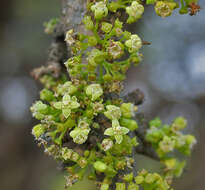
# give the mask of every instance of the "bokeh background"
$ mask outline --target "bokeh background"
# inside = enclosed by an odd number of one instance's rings
[[[45,62],[47,57],[47,50],[52,38],[44,33],[43,23],[51,18],[56,17],[60,15],[60,0],[5,0],[1,1],[0,12],[0,189],[9,190],[63,190],[64,182],[63,175],[59,168],[58,164],[50,158],[43,154],[43,150],[38,148],[31,134],[31,128],[37,122],[31,118],[29,108],[33,101],[38,98],[41,87],[38,83],[31,78],[30,73],[32,69],[39,66]],[[152,45],[143,48],[144,60],[142,64],[136,68],[131,68],[128,73],[124,93],[126,93],[136,88],[140,88],[145,94],[145,102],[139,109],[145,113],[150,120],[157,115],[165,122],[169,122],[175,117],[180,115],[186,117],[189,123],[188,127],[186,131],[193,133],[197,136],[198,143],[193,152],[193,154],[188,160],[188,166],[184,174],[180,180],[176,180],[174,185],[176,190],[185,190],[190,189],[199,190],[203,190],[205,186],[205,180],[203,180],[205,175],[205,151],[204,147],[205,139],[205,116],[205,25],[204,23],[205,13],[204,9],[196,16],[191,17],[187,15],[181,16],[177,13],[166,19],[162,19],[154,14],[153,8],[149,7],[146,12],[144,18],[136,25],[132,27],[143,39],[152,43]],[[154,168],[156,164],[150,160],[142,159],[138,156],[139,166],[145,165]],[[83,181],[81,184],[74,187],[74,189],[95,189],[92,184]],[[205,1],[201,0],[200,5],[205,8]]]

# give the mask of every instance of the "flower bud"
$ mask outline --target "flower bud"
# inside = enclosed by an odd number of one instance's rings
[[[122,114],[122,116],[126,118],[130,118],[134,116],[134,105],[131,103],[125,103],[121,104],[121,107],[120,107]]]
[[[128,186],[128,190],[139,190],[139,186],[133,183],[130,183]]]
[[[102,147],[104,151],[106,151],[110,149],[110,147],[111,149],[113,145],[113,141],[110,139],[104,139],[102,143]]]
[[[171,127],[174,131],[178,131],[184,129],[186,127],[187,123],[187,122],[183,117],[179,117],[175,119],[171,126]]]
[[[165,153],[173,151],[175,144],[173,140],[167,136],[166,135],[160,143],[159,142],[159,147],[161,151]]]
[[[85,25],[86,29],[91,30],[93,30],[94,26],[93,22],[91,18],[91,16],[85,16],[83,20],[83,22]]]
[[[173,11],[176,6],[176,3],[174,2],[161,1],[157,1],[156,5],[155,6],[155,10],[158,16],[165,17],[167,17],[171,15]]]
[[[120,3],[116,2],[111,2],[108,7],[111,12],[115,12],[121,7]]]
[[[107,165],[104,163],[100,161],[96,161],[94,164],[95,171],[96,170],[99,172],[105,172],[106,168],[107,170]]]
[[[44,100],[49,102],[53,100],[54,99],[55,99],[53,92],[47,89],[43,89],[40,93],[40,96],[41,100]]]
[[[126,188],[126,187],[125,183],[116,183],[116,190],[125,190]]]
[[[86,89],[86,94],[89,96],[91,96],[91,100],[94,101],[98,99],[99,97],[103,95],[103,91],[101,86],[98,84],[93,84],[89,85]]]
[[[142,184],[144,181],[144,177],[139,175],[135,177],[135,180],[136,184]]]
[[[101,63],[105,59],[104,56],[105,56],[103,52],[97,49],[93,49],[89,55],[88,58],[89,65],[90,64],[93,66],[97,66],[97,64]]]
[[[134,34],[136,35],[131,35],[130,39],[125,42],[125,44],[128,48],[128,51],[131,53],[137,52],[142,46],[142,42],[138,35]]]
[[[102,25],[101,30],[106,33],[109,33],[112,29],[112,24],[106,22],[102,22]]]
[[[117,59],[121,57],[124,53],[124,47],[122,43],[118,41],[116,42],[112,41],[111,40],[107,49],[108,53],[108,55],[110,55],[113,59]]]
[[[89,36],[88,39],[88,44],[91,46],[96,46],[98,42],[96,38],[97,37],[91,36]]]
[[[107,184],[103,183],[101,186],[100,190],[109,190],[109,184]]]
[[[133,1],[131,5],[132,6],[126,7],[126,11],[129,16],[128,20],[127,18],[127,23],[132,23],[134,22],[141,17],[144,12],[144,6],[140,4],[136,1]]]
[[[106,17],[108,14],[108,9],[105,3],[101,1],[100,2],[96,2],[95,4],[91,6],[91,10],[94,12],[95,18],[95,19],[100,20],[104,17]]]
[[[84,129],[76,128],[70,132],[70,136],[72,137],[74,142],[77,144],[81,144],[85,143],[88,137],[88,135],[90,131],[90,129]]]
[[[131,182],[133,179],[133,173],[128,174],[124,175],[123,180],[127,182]]]
[[[120,120],[120,124],[123,126],[127,127],[130,131],[134,131],[134,130],[138,129],[138,125],[136,121],[131,119],[123,118],[121,119]]]
[[[32,130],[32,135],[34,135],[37,140],[41,135],[43,135],[45,131],[45,130],[44,126],[41,124],[37,124],[39,125],[34,126]]]
[[[121,117],[121,111],[119,107],[113,105],[109,105],[107,106],[106,107],[107,111],[105,112],[104,113],[104,114],[107,118],[111,120],[118,119]]]
[[[58,85],[57,90],[57,94],[61,95],[70,94],[70,95],[76,92],[77,90],[76,86],[73,85],[71,81],[67,81],[69,82],[66,82],[62,85]]]

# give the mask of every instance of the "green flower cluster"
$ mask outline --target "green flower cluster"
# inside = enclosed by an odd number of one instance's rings
[[[186,127],[186,121],[183,117],[179,117],[175,119],[171,125],[163,125],[160,119],[158,118],[155,119],[150,122],[150,128],[147,130],[146,139],[153,144],[153,146],[156,150],[160,158],[166,157],[167,153],[173,152],[175,149],[186,155],[190,155],[192,147],[196,142],[195,137],[191,135],[185,135],[180,131]]]
[[[151,142],[153,147],[156,151],[161,161],[164,165],[166,167],[165,171],[165,175],[169,180],[170,181],[172,180],[173,176],[180,177],[185,166],[186,162],[184,161],[180,161],[175,158],[174,157],[172,153],[176,150],[187,156],[189,156],[193,147],[196,143],[196,140],[194,136],[187,134],[189,135],[185,135],[180,131],[185,128],[187,124],[186,120],[182,117],[178,117],[173,121],[171,125],[163,125],[160,119],[158,118],[157,118],[149,122],[150,127],[147,131],[146,136],[147,141]]]
[[[146,4],[154,4],[155,6],[155,11],[157,15],[162,17],[166,17],[171,16],[174,10],[175,9],[180,7],[179,13],[181,14],[185,14],[189,13],[189,9],[190,11],[191,16],[193,13],[191,13],[192,10],[190,8],[193,3],[196,4],[198,3],[198,0],[180,0],[180,4],[175,0],[146,0]],[[195,15],[196,13],[196,12],[194,13]],[[198,12],[199,10],[196,11]]]
[[[138,64],[141,60],[140,50],[144,44],[141,39],[137,34],[133,34],[124,29],[122,21],[116,16],[124,12],[127,16],[126,24],[135,22],[141,18],[144,11],[144,6],[140,0],[118,0],[114,1],[104,0],[99,0],[95,1],[87,0],[87,12],[82,22],[88,31],[85,35],[71,29],[67,32],[65,37],[65,41],[70,48],[72,55],[65,63],[69,76],[63,75],[57,79],[49,75],[44,75],[39,79],[45,87],[40,93],[40,100],[35,102],[30,109],[34,117],[41,122],[32,128],[32,133],[36,139],[45,149],[45,153],[64,163],[66,171],[70,174],[66,177],[66,186],[70,187],[79,180],[87,173],[89,180],[94,180],[98,185],[101,190],[109,190],[114,178],[119,178],[119,173],[133,169],[134,160],[132,158],[133,154],[133,150],[138,144],[137,138],[132,135],[138,129],[138,125],[134,118],[137,107],[133,104],[129,102],[124,102],[119,98],[111,98],[112,95],[121,92],[122,88],[121,82],[125,79],[125,74],[131,64]],[[179,176],[183,169],[185,162],[181,162],[174,158],[167,155],[176,149],[184,154],[189,155],[192,147],[196,141],[194,137],[190,135],[184,135],[180,132],[186,125],[184,118],[178,118],[170,125],[163,125],[158,118],[150,122],[150,127],[146,134],[146,140],[151,143],[158,154],[161,162],[166,166],[165,178],[155,173],[149,173],[143,169],[136,177],[133,173],[127,174],[115,184],[116,190],[137,190],[141,187],[145,190],[166,190],[170,189],[168,183],[173,175]],[[151,0],[147,0],[146,4],[155,4],[155,9],[157,14],[163,17],[169,16],[177,5],[173,0],[165,1]],[[54,30],[57,19],[47,23],[47,29],[50,33]]]

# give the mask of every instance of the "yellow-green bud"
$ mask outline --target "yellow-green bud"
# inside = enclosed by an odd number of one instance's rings
[[[104,163],[100,161],[96,161],[94,164],[94,168],[99,172],[105,172],[106,168],[107,170],[107,165]]]
[[[101,186],[100,190],[109,190],[109,184],[104,184],[104,182]]]
[[[125,190],[126,188],[126,187],[125,183],[116,183],[116,190]]]
[[[112,29],[112,24],[106,22],[102,22],[102,25],[101,30],[106,33],[109,33]]]
[[[130,131],[134,131],[134,130],[138,129],[138,125],[136,121],[131,119],[123,118],[120,119],[120,124],[123,126],[127,127]]]
[[[144,177],[139,175],[135,177],[135,180],[136,184],[142,184],[144,181]]]
[[[37,124],[39,125],[34,126],[32,130],[32,133],[35,137],[37,139],[42,135],[43,135],[45,131],[45,127],[41,124]]]
[[[95,27],[94,26],[93,22],[91,18],[91,16],[85,16],[83,20],[83,22],[85,25],[86,29],[91,30]]]
[[[130,118],[134,116],[134,109],[135,111],[134,106],[132,103],[125,103],[121,104],[121,107],[120,107],[122,114],[122,116],[126,118]]]
[[[133,1],[131,5],[132,6],[127,7],[126,10],[126,11],[129,16],[128,21],[127,19],[127,23],[132,23],[134,22],[141,17],[144,12],[144,6],[140,4],[136,1]]]
[[[115,119],[119,119],[121,116],[121,111],[119,107],[113,105],[110,105],[106,106],[107,111],[105,112],[104,113],[104,114],[107,118],[111,120]]]
[[[174,2],[161,1],[157,1],[155,6],[155,10],[158,16],[165,17],[167,17],[171,15],[173,11],[177,4]]]
[[[98,99],[99,97],[103,95],[103,90],[101,86],[99,85],[101,84],[93,84],[89,85],[86,89],[86,95],[91,96],[91,100],[94,101]]]
[[[96,46],[98,42],[97,41],[96,37],[92,36],[89,36],[88,40],[88,44],[91,46]]]
[[[96,2],[95,4],[91,6],[91,9],[94,13],[95,19],[100,20],[104,17],[106,17],[108,14],[108,9],[105,3],[101,1],[100,2]]]
[[[131,35],[130,39],[125,42],[125,45],[128,47],[128,51],[131,53],[137,52],[142,46],[142,42],[138,35],[136,33],[135,35]]]

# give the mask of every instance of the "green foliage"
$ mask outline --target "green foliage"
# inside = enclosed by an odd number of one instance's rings
[[[142,17],[144,10],[144,6],[140,0],[119,0],[112,2],[105,0],[98,1],[88,1],[87,8],[87,13],[82,21],[89,32],[85,34],[78,33],[72,29],[67,32],[65,40],[70,47],[72,55],[65,63],[70,79],[65,76],[55,79],[48,75],[44,75],[40,80],[45,87],[40,93],[40,100],[35,102],[31,107],[31,111],[34,117],[41,122],[33,128],[32,133],[35,137],[45,148],[45,152],[65,164],[65,168],[69,175],[66,179],[66,186],[69,187],[79,180],[81,180],[85,174],[88,174],[88,179],[96,181],[101,190],[108,190],[114,178],[119,178],[118,174],[123,170],[128,170],[133,169],[133,148],[139,145],[136,137],[130,137],[130,132],[138,130],[141,126],[133,119],[138,108],[130,102],[123,102],[121,98],[114,99],[109,97],[122,91],[122,82],[125,78],[125,73],[132,64],[138,64],[141,60],[141,55],[140,50],[143,44],[141,38],[136,34],[132,34],[123,27],[124,23],[118,19],[116,15],[124,11],[127,15],[126,23],[134,23]],[[192,147],[196,141],[194,137],[190,135],[183,135],[181,131],[186,125],[186,121],[182,118],[178,118],[170,125],[163,125],[159,118],[150,122],[150,126],[146,133],[146,139],[153,147],[156,151],[161,161],[167,169],[162,175],[155,173],[150,173],[144,170],[140,171],[136,177],[131,172],[124,175],[120,182],[115,182],[116,190],[125,190],[127,185],[128,190],[137,190],[141,187],[145,190],[166,190],[170,189],[169,184],[171,176],[180,176],[185,165],[185,161],[181,162],[168,154],[177,150],[188,156]],[[154,4],[156,13],[160,16],[165,17],[171,15],[173,11],[179,5],[173,0],[162,1],[154,0],[147,0],[146,4]],[[46,24],[46,29],[48,33],[52,33],[58,20],[55,19]],[[188,7],[193,1],[186,0],[181,10]]]

